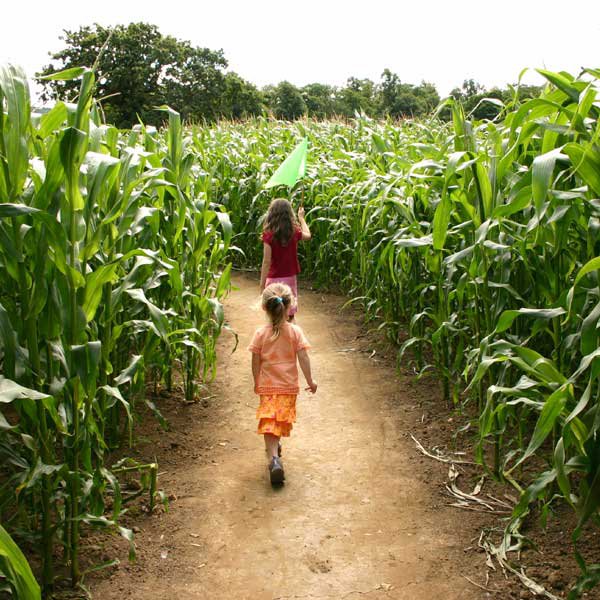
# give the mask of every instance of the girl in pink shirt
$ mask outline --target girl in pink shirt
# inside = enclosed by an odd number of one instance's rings
[[[287,321],[294,299],[290,287],[280,283],[274,283],[265,288],[262,295],[262,305],[269,319],[269,323],[256,331],[248,348],[252,354],[252,369],[255,391],[259,396],[260,400],[256,415],[259,420],[257,433],[263,434],[268,457],[271,483],[282,483],[284,479],[284,472],[280,458],[281,452],[280,437],[289,437],[296,415],[296,399],[299,389],[297,362],[299,363],[310,391],[314,394],[317,389],[317,385],[312,378],[310,362],[307,351],[310,346],[301,328]]]
[[[272,200],[264,220],[262,237],[263,245],[263,258],[261,271],[260,288],[261,293],[269,284],[278,282],[287,284],[291,288],[294,298],[294,302],[289,311],[289,320],[293,320],[294,316],[297,311],[297,274],[301,271],[297,255],[297,248],[299,241],[311,240],[311,232],[304,218],[304,209],[301,205],[298,211],[298,219],[296,219],[293,209],[289,201],[282,198]]]

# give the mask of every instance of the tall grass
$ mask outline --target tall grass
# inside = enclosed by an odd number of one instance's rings
[[[87,69],[75,69],[56,76],[82,79],[76,104],[57,103],[48,113],[32,115],[27,81],[19,67],[0,66],[0,363],[0,463],[2,467],[0,511],[4,525],[27,535],[41,548],[43,592],[48,593],[54,584],[56,556],[68,567],[73,585],[80,579],[79,544],[81,523],[114,528],[133,543],[131,531],[117,525],[127,499],[120,488],[118,473],[136,468],[148,484],[151,505],[155,502],[157,465],[109,465],[107,451],[131,440],[137,404],[144,402],[162,419],[158,408],[146,394],[146,374],[154,386],[172,387],[174,369],[182,373],[186,398],[191,399],[215,364],[215,340],[224,323],[220,299],[228,289],[230,268],[226,263],[232,228],[227,213],[215,203],[203,179],[194,175],[191,139],[183,131],[178,113],[164,108],[169,126],[161,133],[142,127],[125,133],[101,122],[93,97],[94,75]]]

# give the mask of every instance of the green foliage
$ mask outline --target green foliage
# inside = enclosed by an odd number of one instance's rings
[[[307,108],[301,93],[297,88],[287,81],[283,81],[274,88],[271,98],[271,105],[275,118],[293,121],[303,116],[306,112]]]
[[[51,55],[52,62],[43,69],[39,76],[44,88],[42,99],[68,100],[75,97],[78,90],[76,80],[47,79],[57,72],[83,65],[94,68],[96,76],[96,94],[101,101],[107,122],[123,128],[132,126],[140,120],[147,124],[161,124],[161,115],[155,111],[156,107],[166,104],[179,111],[185,120],[213,120],[219,117],[237,118],[260,113],[260,101],[255,88],[233,73],[224,74],[227,63],[222,51],[194,47],[188,42],[162,35],[156,26],[143,23],[132,23],[126,26],[105,27],[98,25],[82,27],[75,31],[64,31],[65,48]]]
[[[108,450],[132,441],[138,405],[147,404],[165,426],[159,408],[147,394],[147,384],[172,390],[174,367],[181,373],[186,400],[192,401],[203,382],[215,373],[215,342],[223,326],[222,296],[229,290],[230,265],[225,262],[233,234],[228,215],[214,197],[209,175],[193,168],[202,153],[183,130],[179,113],[167,107],[162,108],[169,127],[162,131],[139,125],[125,134],[101,122],[92,94],[95,81],[94,72],[80,68],[54,77],[56,81],[79,79],[78,105],[69,107],[60,102],[44,115],[31,115],[28,85],[21,68],[0,65],[0,395],[0,463],[3,467],[0,501],[3,517],[22,533],[39,538],[44,593],[50,593],[54,579],[54,545],[60,542],[74,584],[79,580],[79,529],[82,524],[111,528],[129,540],[133,551],[132,532],[118,524],[128,497],[120,488],[118,472],[105,463]],[[128,465],[128,470],[138,471],[154,505],[156,490],[156,465]],[[112,495],[112,509],[108,515],[107,496]]]
[[[260,115],[264,109],[262,96],[255,86],[248,83],[235,73],[230,72],[225,75],[225,86],[221,100],[221,114],[227,118],[238,119],[243,119]]]
[[[0,573],[6,580],[14,597],[18,599],[37,600],[41,599],[41,590],[31,571],[29,564],[18,547],[0,524]]]
[[[382,80],[379,90],[379,115],[396,118],[405,117],[417,117],[431,113],[439,103],[440,99],[434,86],[424,82],[419,86],[401,83],[399,76],[386,68],[382,75]]]
[[[347,80],[347,85],[336,93],[336,111],[339,115],[352,118],[359,114],[374,115],[376,111],[376,106],[377,102],[375,85],[371,80],[367,79],[362,80],[352,77]]]
[[[547,506],[561,497],[576,512],[578,524],[572,535],[576,556],[583,569],[578,589],[588,589],[598,581],[598,568],[585,564],[577,549],[585,524],[598,522],[600,479],[600,338],[599,243],[600,219],[598,71],[588,70],[584,77],[539,71],[549,82],[537,98],[513,88],[504,96],[495,122],[477,121],[475,108],[468,111],[453,97],[444,102],[450,122],[428,121],[377,122],[363,116],[350,122],[305,122],[292,127],[260,120],[234,130],[225,126],[195,134],[214,147],[206,156],[222,167],[213,184],[231,208],[238,242],[248,263],[258,265],[260,258],[257,230],[272,193],[263,187],[273,171],[302,136],[309,139],[309,161],[302,189],[291,193],[294,203],[302,192],[314,240],[303,248],[303,268],[317,284],[342,286],[365,306],[369,319],[376,319],[391,341],[400,344],[399,361],[410,362],[421,376],[436,372],[447,403],[473,402],[478,410],[479,460],[491,474],[514,484],[521,496],[507,528],[503,549],[519,548],[524,541],[518,529],[536,502]],[[394,99],[399,81],[389,74],[389,99]],[[470,83],[465,89],[477,95],[481,89]]]
[[[325,84],[313,83],[303,87],[301,91],[307,110],[307,116],[314,119],[326,119],[336,116],[335,89],[331,86]]]
[[[501,113],[504,105],[519,102],[538,97],[543,89],[539,86],[521,85],[514,87],[510,86],[506,89],[493,88],[488,90],[482,85],[472,79],[464,80],[461,88],[454,88],[450,94],[455,100],[460,101],[468,115],[477,120],[495,120]],[[445,112],[448,117],[449,112]]]

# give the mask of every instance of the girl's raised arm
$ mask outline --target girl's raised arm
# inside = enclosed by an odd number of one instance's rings
[[[298,219],[301,227],[302,235],[302,240],[305,241],[310,240],[312,236],[309,228],[305,220],[305,211],[303,206],[300,206],[298,210]]]

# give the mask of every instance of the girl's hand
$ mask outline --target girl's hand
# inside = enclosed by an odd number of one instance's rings
[[[305,210],[303,206],[301,205],[298,210],[298,215],[299,219],[304,219],[305,215]]]
[[[314,394],[316,393],[317,389],[317,383],[313,381],[309,381],[311,382],[306,382],[308,383],[308,387],[305,388],[305,391],[309,391]]]

